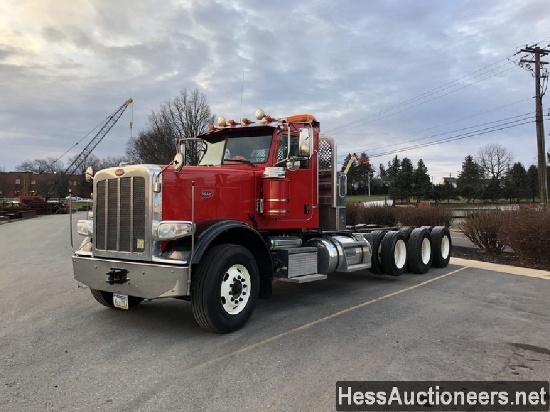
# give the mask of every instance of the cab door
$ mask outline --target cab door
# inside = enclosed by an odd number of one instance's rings
[[[305,132],[302,133],[302,138],[300,138],[300,131],[288,134],[288,130],[282,130],[279,134],[279,142],[276,165],[282,167],[286,170],[286,179],[288,183],[288,213],[279,217],[280,222],[292,222],[299,223],[298,227],[310,228],[314,228],[318,226],[317,199],[317,177],[316,156],[306,156],[304,149],[300,150],[300,144],[304,139]],[[311,135],[311,140],[310,144],[313,144],[313,129],[308,128]]]

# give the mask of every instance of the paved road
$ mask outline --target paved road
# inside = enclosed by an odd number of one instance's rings
[[[144,303],[130,312],[104,308],[95,302],[87,289],[79,289],[72,276],[67,216],[47,216],[0,226],[0,411],[124,410],[133,411],[181,410],[272,411],[288,410],[321,411],[334,410],[336,380],[536,380],[547,380],[550,375],[550,279],[514,275],[454,264],[444,269],[434,269],[422,276],[406,274],[399,278],[379,277],[363,274],[336,275],[326,281],[300,285],[276,283],[273,299],[260,301],[249,323],[241,330],[229,335],[209,334],[195,326],[189,303],[172,299]]]
[[[462,232],[454,231],[452,233],[452,242],[454,246],[458,246],[471,248],[480,249],[476,245],[467,238]],[[510,247],[506,246],[503,250],[505,252],[513,252],[513,251]]]
[[[453,245],[464,247],[468,247],[477,248],[477,246],[470,241],[462,232],[454,231],[452,233],[452,241]]]

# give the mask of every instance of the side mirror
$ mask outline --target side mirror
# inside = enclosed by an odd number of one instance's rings
[[[299,138],[298,157],[310,157],[312,153],[313,145],[313,134],[311,128],[301,128],[299,134]]]
[[[185,149],[186,149],[184,140],[182,139],[178,140],[177,152],[173,160],[174,170],[177,172],[181,171],[184,165],[185,157]]]
[[[86,182],[90,182],[93,179],[94,173],[92,166],[90,166],[86,169],[85,174],[85,178]]]
[[[174,168],[175,171],[178,172],[183,168],[184,161],[184,157],[183,153],[179,152],[177,152],[173,160]]]

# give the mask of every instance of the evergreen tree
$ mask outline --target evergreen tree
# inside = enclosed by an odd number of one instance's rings
[[[401,196],[400,188],[397,183],[398,181],[398,176],[400,169],[401,163],[396,154],[392,161],[388,162],[388,166],[386,170],[388,179],[389,186],[389,190],[388,192],[395,205],[396,199]]]
[[[421,198],[427,198],[431,197],[431,193],[432,191],[430,177],[428,174],[428,170],[424,163],[422,159],[417,162],[417,166],[413,173],[413,194],[416,198],[417,203],[420,202]]]
[[[401,161],[401,167],[398,174],[398,185],[400,189],[401,197],[402,201],[404,198],[409,204],[411,195],[413,195],[412,190],[413,188],[414,168],[411,160],[406,157]]]
[[[368,186],[374,174],[374,172],[370,163],[370,159],[365,152],[362,152],[358,160],[356,168],[356,173],[361,189],[361,194],[368,194],[369,192]]]
[[[380,164],[379,167],[379,176],[380,178],[384,178],[387,177],[387,172],[383,164]]]
[[[476,163],[471,155],[467,155],[462,165],[462,170],[459,175],[457,185],[458,193],[469,202],[479,197],[481,193],[483,174],[481,167]]]
[[[368,187],[369,179],[374,175],[369,158],[364,151],[357,159],[354,154],[348,154],[343,163],[341,171],[344,173],[350,160],[352,163],[347,172],[347,193],[359,194],[357,193],[368,194]]]
[[[532,199],[533,204],[536,200],[536,198],[539,194],[538,179],[538,169],[536,165],[531,165],[527,171],[527,180],[528,194]]]
[[[488,184],[483,188],[482,195],[483,199],[493,201],[495,201],[502,197],[501,181],[498,177],[494,176],[489,179]]]
[[[520,162],[516,162],[508,171],[506,175],[505,184],[505,190],[506,196],[511,202],[514,200],[519,203],[522,198],[529,196],[528,183],[528,177],[527,172],[524,167]]]
[[[451,199],[456,199],[457,197],[457,190],[449,181],[445,181],[444,184],[439,184],[441,185],[436,186],[437,190],[437,198],[442,201],[447,200],[448,204]]]

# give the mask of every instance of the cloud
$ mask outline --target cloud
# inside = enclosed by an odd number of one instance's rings
[[[134,136],[146,124],[148,114],[184,89],[198,89],[206,95],[214,113],[228,117],[249,116],[259,107],[275,117],[308,111],[318,117],[324,131],[334,130],[341,159],[349,152],[374,152],[380,146],[402,143],[397,149],[426,136],[534,111],[533,81],[529,74],[508,61],[520,45],[545,39],[550,42],[548,27],[550,12],[544,0],[477,1],[459,0],[448,1],[420,0],[414,2],[381,0],[328,2],[319,0],[266,2],[242,1],[135,1],[79,0],[63,4],[53,0],[30,0],[8,3],[0,18],[0,86],[4,98],[0,99],[0,165],[10,170],[28,158],[58,157],[129,98],[133,96]],[[466,154],[475,154],[484,144],[501,141],[527,166],[536,154],[534,125],[528,125],[450,143],[397,153],[417,161],[421,156],[431,172],[440,176],[457,173]],[[129,110],[94,152],[99,157],[123,154],[129,135]],[[435,88],[463,78],[447,95]],[[489,66],[484,77],[463,77]],[[375,162],[385,163],[394,155],[385,155]],[[417,99],[431,90],[433,99]]]

